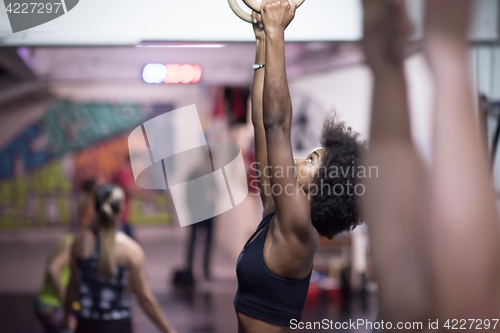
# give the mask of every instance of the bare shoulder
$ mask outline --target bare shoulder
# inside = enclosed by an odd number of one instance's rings
[[[118,232],[116,236],[116,244],[127,256],[129,260],[132,265],[140,265],[144,260],[144,252],[141,246],[134,240],[122,232]]]
[[[311,222],[289,226],[289,221],[280,221],[280,217],[277,213],[274,217],[273,226],[272,244],[275,251],[279,253],[278,258],[288,258],[295,262],[302,262],[307,263],[311,261],[315,254],[319,245],[319,235]]]
[[[292,217],[288,216],[281,216],[278,211],[274,217],[273,225],[275,233],[275,237],[282,238],[285,245],[293,244],[291,247],[297,249],[297,244],[301,248],[308,248],[312,249],[316,247],[319,242],[319,237],[318,233],[311,222],[309,216],[296,216]]]

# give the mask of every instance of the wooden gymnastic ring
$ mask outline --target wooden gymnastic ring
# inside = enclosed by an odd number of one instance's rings
[[[243,0],[244,3],[251,9],[256,12],[260,13],[260,10],[261,4],[259,3],[255,0]],[[297,8],[306,0],[292,0],[297,4]]]
[[[232,10],[238,17],[244,21],[249,22],[247,23],[252,23],[252,19],[251,15],[247,13],[237,4],[236,0],[228,0],[228,2]]]

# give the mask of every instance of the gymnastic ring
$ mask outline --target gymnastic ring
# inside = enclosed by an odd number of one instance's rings
[[[256,0],[243,0],[244,3],[251,9],[256,12],[260,13],[261,6],[260,2],[259,4]],[[297,8],[306,0],[292,0],[297,4]]]
[[[228,0],[228,2],[233,12],[241,19],[249,23],[252,23],[252,19],[251,15],[247,13],[237,4],[236,0]]]

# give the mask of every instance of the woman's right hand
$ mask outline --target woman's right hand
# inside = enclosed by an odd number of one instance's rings
[[[293,19],[295,14],[296,7],[297,7],[296,3],[290,0],[263,0],[261,6],[261,11],[266,32],[270,36],[275,34],[279,35],[284,33],[284,31]]]
[[[363,47],[367,63],[375,70],[383,70],[389,67],[401,67],[405,57],[405,52],[408,38],[413,29],[413,26],[406,11],[404,0],[363,0],[364,11],[363,30]]]
[[[252,22],[254,33],[257,41],[258,40],[265,40],[265,32],[264,27],[262,21],[262,15],[253,11],[252,14]]]

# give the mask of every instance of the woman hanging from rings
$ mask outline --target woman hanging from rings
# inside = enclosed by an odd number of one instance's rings
[[[238,289],[234,302],[239,324],[239,332],[261,333],[290,332],[290,320],[300,320],[307,295],[314,256],[317,250],[320,236],[331,238],[341,232],[353,229],[358,223],[357,205],[358,199],[353,190],[358,182],[352,172],[339,172],[357,168],[362,145],[358,140],[358,135],[352,132],[332,114],[326,117],[323,127],[321,139],[322,147],[314,149],[305,159],[293,159],[290,137],[292,110],[285,69],[284,31],[295,15],[296,4],[285,0],[264,0],[261,6],[262,15],[252,14],[256,39],[256,67],[252,90],[252,121],[254,126],[256,158],[259,180],[259,188],[263,206],[263,218],[256,231],[243,248],[237,263]]]
[[[131,311],[126,286],[130,285],[137,296],[139,304],[148,316],[163,333],[176,333],[164,316],[148,285],[144,272],[144,254],[142,249],[134,240],[117,230],[120,214],[125,196],[124,192],[121,188],[114,185],[102,185],[97,188],[95,195],[96,220],[91,228],[82,230],[76,235],[71,254],[71,278],[65,303],[65,318],[63,322],[63,327],[67,325],[73,301],[78,300],[77,317],[78,321],[76,333],[123,333],[132,332],[131,317]]]

